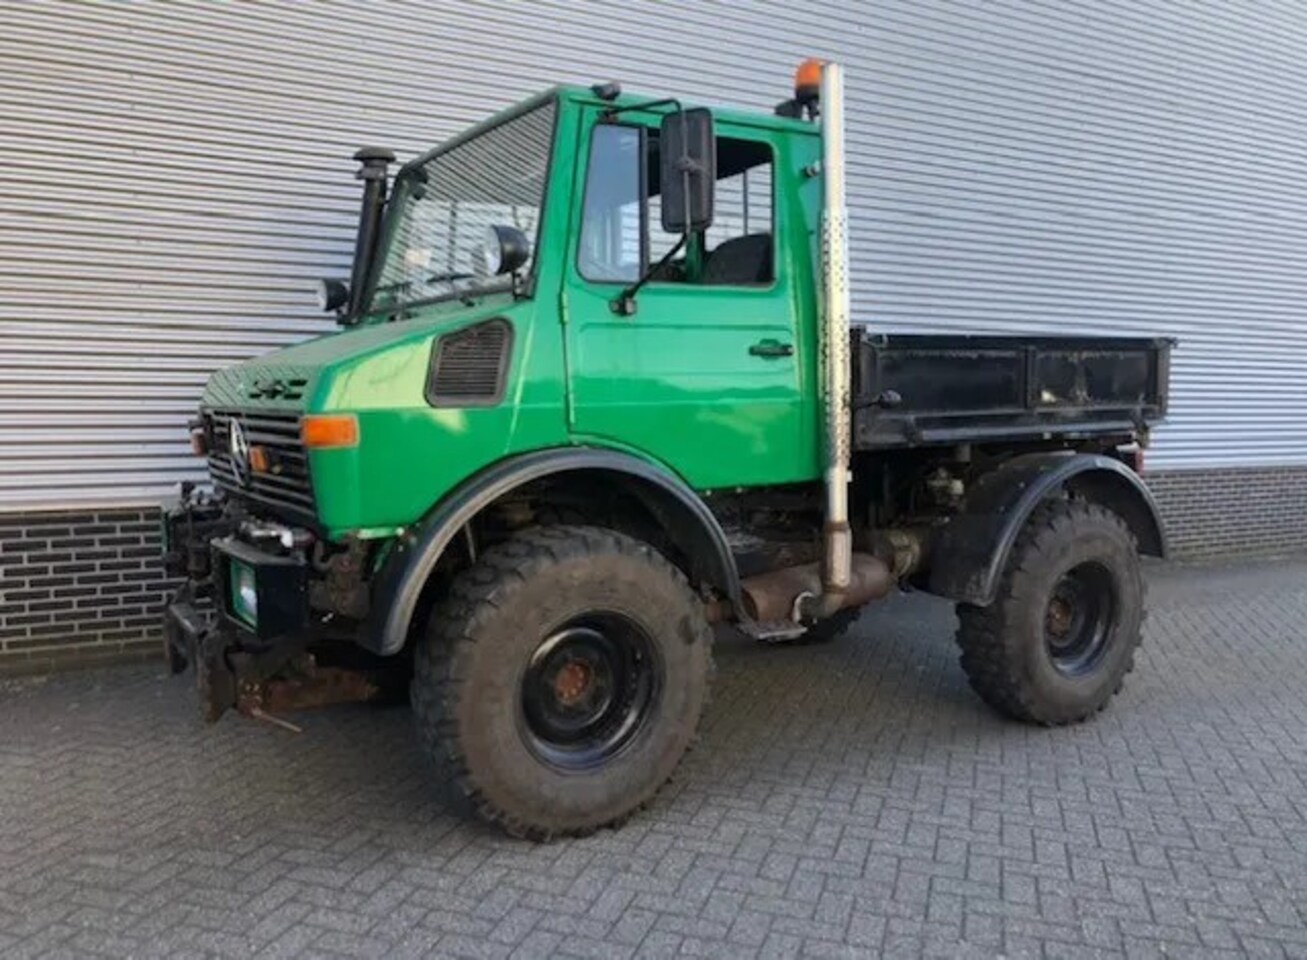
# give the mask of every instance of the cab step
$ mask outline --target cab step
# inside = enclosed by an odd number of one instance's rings
[[[760,642],[769,643],[783,643],[791,641],[800,637],[807,632],[808,627],[802,624],[787,620],[765,621],[757,621],[742,619],[738,624],[739,628],[747,635]]]

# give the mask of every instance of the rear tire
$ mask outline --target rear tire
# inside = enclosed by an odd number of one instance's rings
[[[1131,669],[1141,635],[1144,589],[1136,544],[1122,517],[1100,506],[1080,501],[1056,500],[1039,505],[1019,535],[1004,570],[995,601],[989,607],[958,605],[960,660],[972,686],[985,702],[1007,717],[1045,725],[1080,722],[1104,708]]]
[[[434,609],[426,636],[417,647],[411,696],[420,736],[440,775],[473,810],[512,834],[537,839],[582,834],[620,822],[649,800],[670,776],[694,738],[707,695],[711,669],[710,633],[701,602],[680,572],[648,545],[618,532],[594,527],[565,525],[529,529],[486,551],[477,563],[456,578],[446,599]]]

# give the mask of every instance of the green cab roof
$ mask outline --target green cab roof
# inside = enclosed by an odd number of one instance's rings
[[[669,98],[623,92],[616,99],[607,101],[599,98],[590,88],[573,85],[557,85],[510,105],[406,162],[400,171],[424,163],[433,157],[502,123],[556,99],[583,105],[627,109],[665,100]],[[772,130],[779,130],[815,136],[819,135],[819,126],[813,122],[772,114],[728,108],[709,107],[715,118],[732,124]],[[660,106],[652,106],[648,112],[654,114],[667,113],[674,109],[664,101]],[[684,108],[705,106],[701,104],[682,103]]]
[[[765,113],[693,103],[683,102],[682,106],[687,109],[695,107],[708,107],[716,119],[734,124],[817,135],[820,129],[816,124],[800,119],[779,116],[769,112]],[[623,93],[611,101],[604,101],[597,97],[590,88],[577,86],[563,85],[554,88],[543,96],[558,95],[580,104],[621,108],[629,108],[669,98],[636,93]],[[673,108],[665,103],[649,111],[658,114],[670,112]],[[784,98],[777,96],[777,102]]]

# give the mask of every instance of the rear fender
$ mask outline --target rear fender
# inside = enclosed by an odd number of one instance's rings
[[[935,559],[929,575],[930,592],[964,603],[985,607],[993,602],[1001,576],[1018,535],[1039,502],[1063,490],[1098,503],[1119,514],[1131,529],[1143,554],[1161,557],[1166,555],[1165,533],[1154,498],[1137,474],[1120,461],[1103,455],[1052,453],[1018,456],[980,478],[972,487],[959,514],[950,519],[937,536],[930,552]]]

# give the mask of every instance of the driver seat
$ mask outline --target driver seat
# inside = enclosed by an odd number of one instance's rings
[[[756,233],[728,239],[707,254],[701,282],[708,285],[768,283],[772,280],[772,237],[770,233]]]

